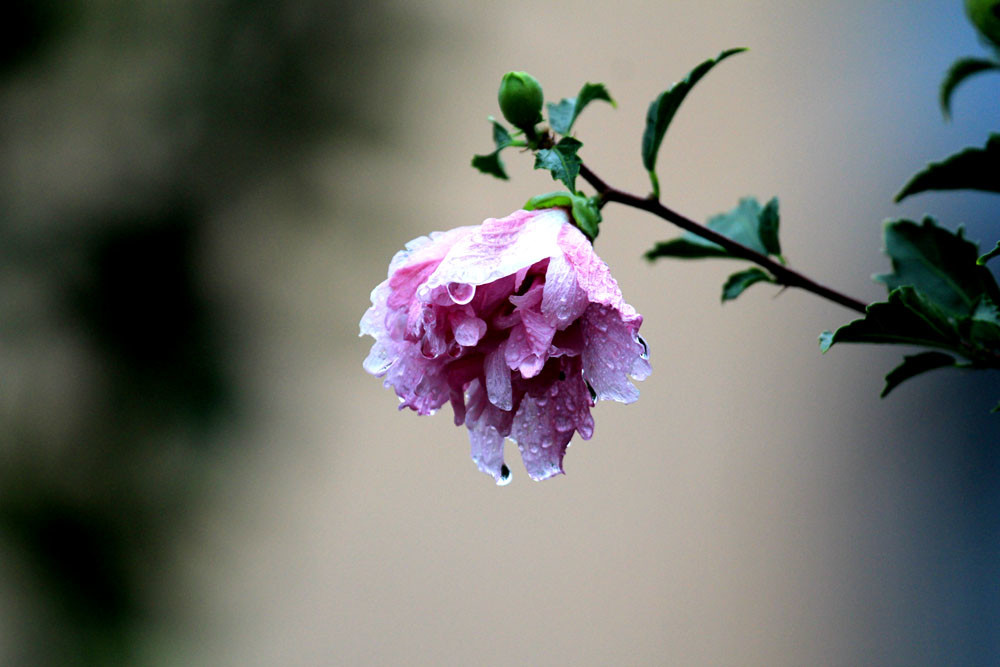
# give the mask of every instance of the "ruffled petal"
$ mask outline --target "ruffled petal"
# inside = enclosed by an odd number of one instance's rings
[[[499,483],[506,483],[510,477],[509,471],[504,464],[503,455],[504,438],[510,434],[513,413],[500,410],[490,403],[479,380],[473,380],[468,387],[466,398],[466,415],[465,422],[469,431],[472,459],[481,471],[490,475]]]
[[[504,350],[506,342],[486,355],[484,369],[488,398],[491,403],[501,410],[510,411],[513,406],[513,397],[511,379],[511,371],[506,364]]]
[[[564,379],[553,382],[545,391],[534,396],[526,395],[522,400],[512,425],[511,436],[518,444],[526,470],[532,479],[538,481],[563,473],[562,462],[567,447],[576,429],[587,439],[593,434],[593,422],[590,412],[591,400],[580,370],[580,365],[577,359],[561,364],[561,375]]]
[[[550,259],[545,275],[544,292],[541,304],[541,312],[546,315],[551,324],[559,329],[564,329],[583,314],[589,303],[587,293],[579,285],[576,272],[564,255],[560,253]]]
[[[447,255],[428,279],[426,284],[432,288],[452,282],[461,282],[477,285],[483,285],[504,277],[516,275],[520,270],[559,252],[558,239],[561,229],[569,223],[568,215],[564,209],[553,208],[540,211],[518,211],[502,219],[488,219],[470,235],[461,239],[450,248]]]
[[[649,375],[648,353],[644,345],[638,342],[636,331],[641,323],[641,317],[637,315],[630,321],[626,321],[621,313],[606,306],[590,305],[582,318],[582,331],[584,339],[584,347],[582,356],[584,376],[593,388],[599,400],[613,400],[625,403],[634,402],[638,397],[639,391],[629,380],[629,375],[640,381]]]
[[[625,306],[621,292],[616,280],[612,276],[607,266],[594,251],[592,243],[576,228],[568,224],[560,232],[558,242],[567,260],[575,272],[579,286],[585,291],[589,302],[606,305],[621,311]]]

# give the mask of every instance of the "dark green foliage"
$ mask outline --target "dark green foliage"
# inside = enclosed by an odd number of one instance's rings
[[[475,168],[482,173],[491,175],[502,180],[509,180],[503,163],[499,155],[499,150],[492,153],[481,155],[475,155],[472,159],[471,166]]]
[[[604,100],[616,108],[616,104],[603,83],[593,84],[588,82],[581,89],[576,98],[564,98],[558,104],[552,103],[547,103],[549,122],[552,130],[562,135],[568,135],[576,119],[585,107],[591,102],[597,100]]]
[[[763,255],[772,255],[780,257],[780,244],[778,240],[779,215],[777,198],[772,198],[763,209],[754,197],[747,197],[740,200],[737,207],[728,212],[714,216],[708,220],[707,227]],[[670,257],[688,259],[719,257],[739,259],[720,246],[689,232],[685,233],[673,240],[659,243],[645,254],[646,259],[653,260],[660,257]]]
[[[965,239],[961,229],[954,233],[937,225],[933,219],[928,217],[920,225],[907,219],[887,222],[884,229],[885,252],[890,256],[893,273],[875,276],[876,281],[884,283],[890,291],[903,285],[912,285],[937,306],[956,316],[968,315],[983,294],[997,295],[997,286],[989,271],[977,263],[979,254],[977,245]]]
[[[487,154],[475,155],[470,164],[479,171],[503,180],[509,179],[499,154],[503,149],[516,143],[506,128],[491,117],[493,139],[496,149],[491,153]]]
[[[739,296],[750,286],[759,282],[775,282],[772,276],[762,269],[756,267],[752,267],[746,270],[732,274],[727,280],[723,287],[721,300],[724,302],[735,299]]]
[[[978,73],[991,70],[1000,70],[1000,63],[978,58],[964,58],[953,63],[941,85],[939,102],[943,113],[946,118],[950,117],[950,107],[951,97],[955,89],[968,78]]]
[[[991,134],[984,148],[970,148],[947,158],[943,162],[931,163],[923,170],[914,175],[911,179],[895,197],[896,202],[916,193],[932,190],[946,190],[969,189],[1000,193],[1000,134]]]
[[[583,143],[571,137],[563,137],[553,148],[538,150],[536,154],[535,168],[549,170],[552,174],[553,179],[558,180],[565,184],[571,192],[576,192],[575,179],[579,173],[582,162],[577,153]]]
[[[928,217],[920,224],[906,220],[891,221],[885,225],[885,249],[891,261],[894,272],[875,277],[890,289],[888,301],[869,304],[865,317],[820,336],[820,347],[825,353],[834,343],[866,343],[915,345],[949,352],[930,352],[906,357],[903,363],[887,376],[883,397],[904,380],[932,369],[949,366],[980,368],[1000,368],[1000,312],[996,307],[998,287],[991,273],[977,262],[978,246],[964,238],[961,229],[956,234],[939,226]],[[965,358],[968,363],[958,363],[955,356]]]
[[[722,52],[715,58],[704,61],[688,73],[685,78],[675,83],[655,99],[649,106],[642,141],[641,151],[644,166],[651,176],[654,186],[654,194],[658,195],[658,189],[654,171],[659,148],[671,121],[686,96],[698,81],[717,64],[729,56],[745,51],[745,48],[734,48]]]
[[[879,397],[885,398],[894,388],[904,381],[922,373],[939,368],[955,366],[955,359],[950,355],[939,352],[931,351],[912,355],[904,356],[903,363],[890,372],[885,378],[886,384]]]
[[[999,255],[1000,255],[1000,242],[997,243],[994,249],[978,258],[976,263],[980,265],[984,265],[990,260]]]
[[[868,306],[866,316],[841,327],[834,332],[824,332],[820,337],[820,349],[825,352],[834,344],[843,342],[885,344],[906,344],[960,351],[962,346],[957,324],[949,315],[909,284],[892,291],[887,302],[876,302]]]

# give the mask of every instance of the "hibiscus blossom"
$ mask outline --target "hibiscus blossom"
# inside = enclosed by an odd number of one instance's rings
[[[589,440],[595,427],[589,410],[599,398],[631,403],[639,395],[629,376],[640,381],[650,374],[646,345],[637,333],[643,318],[624,301],[616,281],[564,209],[553,208],[534,211],[520,210],[503,219],[488,219],[478,226],[462,227],[413,240],[391,260],[387,279],[371,292],[371,305],[360,322],[361,333],[376,339],[363,367],[395,390],[403,406],[428,415],[450,400],[457,425],[465,424],[470,434],[472,457],[479,468],[503,485],[511,478],[503,459],[503,442],[508,436],[518,444],[529,477],[539,481],[563,472],[562,459],[574,432]]]

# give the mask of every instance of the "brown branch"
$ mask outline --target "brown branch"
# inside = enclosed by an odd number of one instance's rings
[[[779,284],[789,287],[798,287],[860,313],[866,313],[866,304],[818,283],[770,258],[674,211],[661,204],[657,199],[637,196],[611,187],[585,165],[581,164],[580,175],[595,189],[605,202],[615,202],[649,212],[693,234],[719,245],[732,255],[752,262],[762,267],[771,273]]]

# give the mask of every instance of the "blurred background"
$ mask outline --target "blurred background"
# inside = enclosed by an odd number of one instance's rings
[[[689,98],[659,152],[664,201],[697,220],[729,208],[746,194],[781,197],[783,248],[793,267],[868,302],[884,296],[869,277],[889,266],[879,249],[882,219],[931,213],[990,248],[998,236],[996,195],[926,193],[894,206],[891,196],[922,165],[984,140],[997,126],[998,77],[973,78],[953,98],[954,121],[945,123],[936,104],[939,81],[956,57],[984,53],[957,0],[860,2],[722,1],[527,2],[251,0],[17,0],[7,16],[0,51],[0,664],[298,665],[688,664],[692,665],[985,664],[1000,662],[1000,417],[987,413],[999,399],[997,376],[941,371],[913,380],[879,401],[883,375],[899,360],[899,350],[841,346],[820,356],[816,335],[852,319],[853,313],[804,293],[754,287],[738,301],[719,306],[719,288],[735,263],[644,263],[640,253],[676,232],[644,213],[609,206],[597,247],[644,320],[654,370],[635,405],[599,404],[594,438],[569,449],[564,477],[533,484],[508,442],[513,484],[499,489],[471,463],[465,429],[453,427],[449,409],[431,419],[396,411],[397,399],[360,368],[372,340],[357,338],[358,322],[393,253],[415,236],[506,214],[555,184],[523,154],[505,153],[511,182],[497,182],[470,169],[471,154],[492,150],[489,124],[499,79],[510,68],[533,72],[551,100],[574,95],[584,81],[605,81],[620,106],[593,105],[575,126],[587,164],[613,185],[642,192],[648,187],[638,150],[647,104],[700,61],[734,45],[752,49],[715,69]]]

